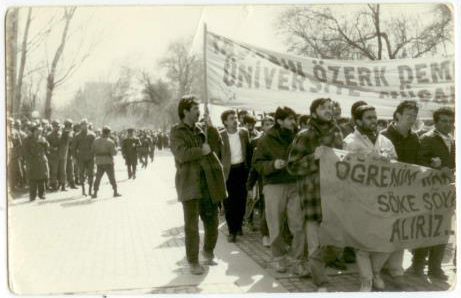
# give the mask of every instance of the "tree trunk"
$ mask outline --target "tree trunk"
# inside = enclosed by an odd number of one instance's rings
[[[12,8],[8,13],[6,19],[6,57],[7,91],[7,110],[12,117],[17,111],[13,110],[14,105],[13,100],[14,102],[15,95],[14,95],[16,87],[16,73],[17,51],[17,42],[18,20],[18,8]]]
[[[55,54],[47,79],[47,88],[45,104],[44,117],[46,119],[50,119],[52,114],[52,98],[55,85],[55,75],[58,63],[63,53],[69,28],[70,22],[74,14],[76,8],[70,8],[70,10],[65,9],[64,15],[65,21],[65,26],[61,38],[61,42]]]
[[[27,54],[27,47],[29,28],[30,28],[32,8],[29,8],[28,13],[26,25],[22,42],[21,53],[20,67],[17,79],[17,84],[15,89],[15,93],[14,110],[18,112],[20,112],[21,108],[22,90],[22,85]]]

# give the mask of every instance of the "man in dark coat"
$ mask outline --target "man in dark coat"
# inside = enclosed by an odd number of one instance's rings
[[[237,123],[236,112],[233,110],[228,110],[222,113],[221,117],[222,123],[226,126],[224,130],[220,132],[223,143],[220,153],[220,158],[223,165],[224,173],[226,180],[226,185],[229,196],[224,202],[225,216],[229,232],[228,237],[228,242],[236,242],[237,234],[242,235],[242,225],[245,212],[247,192],[246,189],[246,182],[251,162],[249,150],[250,150],[249,135],[248,131],[244,128],[239,128]]]
[[[420,141],[418,135],[411,129],[416,121],[419,109],[416,102],[411,100],[405,100],[398,105],[394,113],[394,122],[381,132],[381,134],[388,138],[393,144],[397,154],[398,161],[413,164],[417,164],[417,157],[419,153],[420,145]],[[392,278],[392,282],[395,288],[402,290],[404,290],[406,286],[404,278],[403,260],[404,250],[399,250],[392,253],[389,258],[385,267]]]
[[[30,201],[35,201],[38,192],[39,199],[45,199],[45,185],[46,181],[49,177],[49,170],[47,156],[49,149],[49,145],[46,139],[42,136],[43,130],[39,124],[34,124],[31,128],[32,134],[24,140],[24,154],[27,164],[27,171],[29,183],[29,191]]]
[[[290,174],[287,170],[287,165],[289,148],[296,134],[296,113],[291,109],[287,107],[278,107],[275,113],[275,123],[273,127],[268,130],[260,140],[253,157],[253,166],[262,177],[266,216],[269,232],[272,255],[275,261],[275,267],[276,271],[281,273],[286,272],[288,268],[287,261],[287,252],[283,228],[286,219],[290,232],[293,237],[291,248],[291,253],[293,260],[292,269],[295,274],[300,276],[304,276],[308,274],[308,270],[304,267],[305,259],[306,240],[305,233],[305,221],[301,206],[300,197],[297,190],[297,177]]]
[[[73,150],[74,154],[77,158],[78,162],[79,172],[80,181],[82,186],[82,192],[83,196],[87,196],[85,189],[85,178],[88,177],[89,189],[89,194],[91,197],[92,193],[94,170],[94,155],[92,149],[93,143],[95,139],[95,135],[94,132],[88,129],[88,121],[84,118],[80,123],[80,131],[73,140]]]
[[[141,146],[141,142],[138,138],[134,136],[134,128],[130,128],[128,131],[128,137],[123,140],[122,145],[122,154],[125,160],[127,166],[128,174],[128,179],[136,179],[136,174],[138,155],[138,151]]]
[[[452,135],[454,127],[454,122],[455,118],[453,109],[448,107],[441,107],[433,113],[433,117],[435,128],[421,136],[421,147],[418,156],[418,161],[421,165],[441,170],[454,182],[455,162],[455,141]],[[426,256],[428,256],[428,276],[436,279],[447,280],[448,278],[441,267],[442,262],[445,250],[446,244],[442,244],[434,246],[416,249],[414,251],[414,257],[412,267],[416,275],[423,276]]]
[[[205,233],[204,243],[202,253],[208,265],[214,265],[214,249],[216,245],[218,234],[218,203],[220,198],[213,193],[208,181],[209,174],[205,173],[211,169],[204,167],[206,159],[218,148],[212,148],[209,144],[205,143],[206,137],[202,127],[197,123],[200,113],[197,99],[193,96],[184,96],[180,101],[178,107],[178,114],[181,121],[171,128],[171,149],[175,159],[176,171],[175,183],[179,201],[182,203],[184,215],[185,243],[187,260],[190,266],[190,273],[197,275],[204,274],[204,269],[199,262],[199,215],[203,222]],[[212,126],[208,125],[208,138],[211,144],[221,145],[219,134]],[[222,166],[214,169],[221,178],[224,188],[224,175],[222,171]]]
[[[73,128],[72,127],[73,123],[71,119],[67,119],[66,121],[65,119],[64,125],[63,134],[67,134],[68,136],[69,143],[67,147],[68,147],[67,157],[66,168],[66,177],[69,184],[69,187],[73,189],[77,189],[76,185],[76,178],[74,170],[75,172],[74,166],[75,168],[74,160],[71,148],[72,148],[72,143],[74,136]]]

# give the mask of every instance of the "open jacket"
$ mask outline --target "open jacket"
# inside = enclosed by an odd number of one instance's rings
[[[200,179],[206,179],[206,183],[211,198],[214,202],[218,202],[227,196],[222,166],[216,155],[222,145],[222,140],[217,130],[213,126],[208,126],[208,142],[213,152],[205,156],[202,153],[202,146],[205,141],[205,134],[200,124],[197,123],[193,128],[181,121],[173,126],[170,133],[170,146],[175,159],[176,172],[175,183],[178,196],[178,200],[182,202],[194,199],[199,199],[203,197],[202,189],[203,181]]]
[[[447,166],[450,170],[455,168],[455,142],[452,138],[450,151],[439,134],[435,129],[433,129],[422,135],[420,139],[421,143],[421,147],[419,151],[418,158],[418,164],[429,167],[431,167],[431,159],[437,157],[441,159],[441,165],[440,169]]]
[[[222,147],[221,145],[219,156],[223,166],[224,174],[226,182],[229,176],[231,165],[231,155],[229,139],[229,135],[227,130],[222,130],[220,133],[222,140]],[[238,132],[240,139],[241,147],[243,158],[243,162],[247,170],[249,171],[251,160],[249,134],[247,130],[243,128],[238,128]]]

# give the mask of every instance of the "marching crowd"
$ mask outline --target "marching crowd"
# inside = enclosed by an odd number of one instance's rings
[[[62,123],[57,119],[50,122],[45,119],[36,119],[32,121],[26,121],[10,118],[9,123],[8,148],[8,179],[11,192],[29,189],[29,201],[34,201],[37,196],[45,201],[47,192],[67,191],[67,188],[76,189],[80,186],[83,196],[90,196],[96,199],[102,177],[106,172],[114,192],[114,197],[120,197],[115,178],[113,158],[120,150],[125,160],[129,179],[135,179],[138,161],[142,168],[146,168],[149,162],[153,162],[155,149],[161,150],[169,147],[169,135],[160,131],[129,129],[117,132],[112,132],[109,126],[105,126],[101,129],[96,129],[85,118],[75,125],[71,119],[67,119]]]
[[[403,260],[404,250],[385,253],[353,248],[321,247],[319,237],[322,216],[319,167],[320,145],[374,156],[385,161],[395,160],[406,163],[422,165],[440,170],[453,181],[455,168],[454,111],[451,107],[441,107],[433,113],[433,118],[417,128],[419,107],[415,101],[404,100],[396,108],[392,120],[378,120],[376,108],[361,100],[352,105],[350,119],[341,118],[341,105],[328,98],[318,98],[311,103],[308,115],[299,115],[288,107],[278,107],[275,112],[263,116],[260,127],[255,128],[257,121],[251,114],[241,111],[227,110],[221,114],[222,130],[214,126],[207,113],[200,119],[199,101],[194,95],[182,97],[178,106],[179,123],[173,126],[170,133],[171,150],[175,158],[176,170],[176,187],[179,200],[183,206],[185,229],[186,255],[192,274],[203,275],[204,269],[199,260],[199,238],[198,221],[200,216],[205,230],[202,254],[206,265],[215,265],[214,250],[218,235],[218,218],[220,210],[224,212],[228,230],[228,242],[236,242],[243,233],[241,225],[246,224],[252,229],[259,227],[263,245],[271,248],[276,272],[290,271],[298,276],[310,276],[319,288],[327,287],[329,281],[325,273],[326,266],[346,270],[346,263],[357,263],[361,284],[360,291],[383,290],[385,286],[381,274],[389,274],[396,288],[405,290]],[[441,266],[446,244],[414,249],[411,267],[406,270],[419,277],[444,280],[448,279]],[[255,225],[254,212],[259,211],[260,224]],[[427,264],[427,276],[424,271]]]

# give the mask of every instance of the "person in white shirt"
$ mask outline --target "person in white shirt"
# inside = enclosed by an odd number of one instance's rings
[[[392,142],[382,134],[378,134],[377,129],[377,115],[374,107],[366,105],[358,107],[354,112],[354,117],[356,126],[355,131],[347,136],[343,141],[343,149],[356,153],[374,157],[383,160],[397,159],[396,152]],[[380,276],[380,271],[390,254],[382,252],[367,251],[362,249],[356,249],[356,260],[359,272],[361,283],[360,292],[369,292],[374,288],[378,290],[383,290],[385,286],[384,282]]]
[[[226,129],[220,132],[223,142],[219,155],[222,163],[228,194],[228,198],[223,202],[226,220],[229,231],[228,238],[228,242],[236,242],[238,234],[242,235],[242,225],[245,213],[247,196],[246,183],[250,167],[250,144],[248,131],[244,128],[238,127],[236,113],[233,109],[222,112],[221,119]]]

